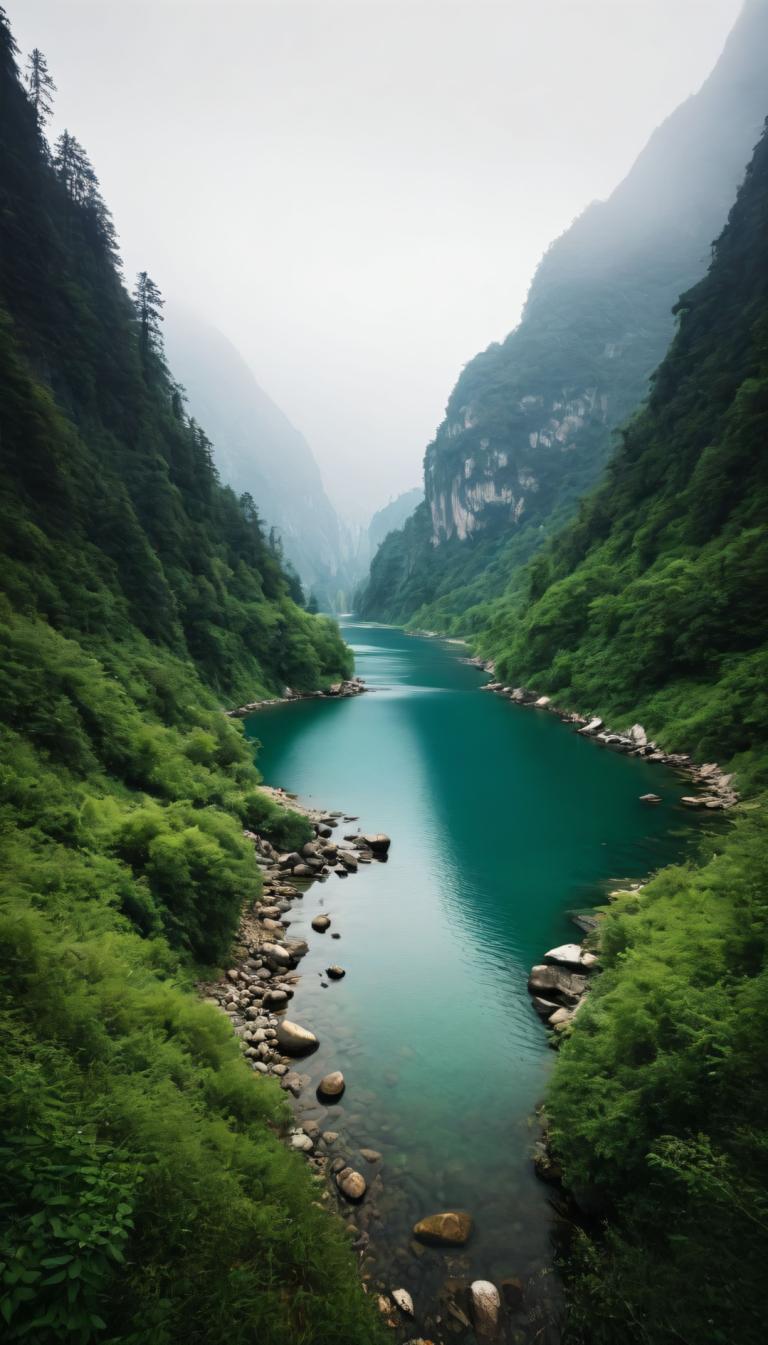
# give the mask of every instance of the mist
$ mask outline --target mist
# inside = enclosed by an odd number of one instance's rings
[[[463,363],[516,325],[535,265],[546,247],[590,201],[614,189],[653,130],[709,73],[740,8],[740,0],[439,0],[256,0],[249,4],[213,0],[127,0],[10,0],[6,7],[23,53],[41,46],[58,86],[52,136],[66,126],[86,146],[116,220],[127,277],[146,268],[168,297],[193,309],[235,343],[258,381],[311,443],[330,497],[345,517],[359,521],[420,480],[422,457]]]

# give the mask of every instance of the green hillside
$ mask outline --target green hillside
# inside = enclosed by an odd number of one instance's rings
[[[291,685],[313,687],[350,670],[350,657],[333,624],[304,612],[262,531],[254,503],[220,487],[205,434],[190,423],[162,353],[160,296],[145,276],[132,303],[121,279],[111,221],[83,149],[67,134],[50,150],[43,135],[44,104],[36,108],[18,78],[13,41],[0,11],[0,423],[2,546],[0,573],[0,828],[1,1056],[0,1301],[3,1340],[35,1342],[294,1342],[368,1341],[375,1334],[346,1241],[321,1209],[307,1167],[278,1138],[286,1118],[280,1090],[247,1069],[225,1016],[198,1001],[192,987],[201,967],[227,958],[242,903],[258,893],[260,879],[242,828],[258,827],[283,846],[304,841],[306,825],[263,800],[248,745],[220,706]]]
[[[601,924],[600,943],[604,969],[558,1058],[549,1099],[554,1141],[567,1181],[591,1216],[569,1265],[570,1340],[599,1345],[625,1339],[657,1345],[760,1342],[765,1336],[760,1296],[768,1250],[768,1091],[762,1049],[768,988],[768,839],[765,813],[768,644],[768,132],[761,141],[706,278],[679,300],[679,331],[655,378],[650,402],[630,423],[603,485],[583,506],[579,518],[528,568],[528,597],[514,608],[496,607],[484,644],[498,655],[501,676],[550,691],[557,703],[602,713],[613,726],[639,720],[663,743],[731,763],[749,800],[736,824],[708,839],[700,865],[664,870],[641,891],[614,902]]]

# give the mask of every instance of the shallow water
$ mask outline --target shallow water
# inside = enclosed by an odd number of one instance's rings
[[[676,803],[686,787],[671,771],[598,748],[550,716],[478,691],[486,676],[459,661],[462,650],[447,642],[410,637],[395,629],[345,622],[344,635],[355,651],[356,669],[376,691],[352,700],[302,702],[263,710],[245,722],[249,736],[262,740],[259,763],[264,776],[318,807],[343,808],[360,820],[337,831],[385,831],[393,838],[389,862],[362,867],[357,877],[314,884],[291,913],[291,936],[307,936],[310,947],[289,1015],[316,1031],[321,1048],[299,1067],[316,1081],[331,1069],[342,1068],[348,1087],[340,1105],[325,1112],[309,1087],[302,1098],[308,1114],[341,1135],[338,1149],[373,1185],[361,1209],[347,1213],[371,1233],[370,1266],[375,1281],[413,1293],[420,1327],[433,1327],[439,1288],[447,1276],[544,1282],[551,1262],[552,1195],[532,1174],[533,1109],[543,1094],[554,1056],[525,989],[528,970],[550,946],[580,937],[566,913],[599,902],[611,879],[639,877],[680,856],[698,824]],[[412,1248],[409,1232],[417,1218],[446,1208],[466,1209],[475,1217],[475,1236],[460,1253]],[[332,961],[346,967],[346,978],[322,988],[322,970]],[[319,909],[332,916],[331,933],[317,935],[308,926]],[[382,1163],[370,1166],[359,1155],[360,1145],[382,1152]],[[637,797],[648,791],[662,795],[663,805],[648,809]]]

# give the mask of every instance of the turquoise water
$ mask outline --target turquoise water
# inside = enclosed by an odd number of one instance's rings
[[[447,642],[409,637],[396,629],[347,622],[343,633],[355,651],[356,669],[376,691],[353,700],[300,702],[261,711],[245,723],[249,736],[262,740],[259,763],[267,782],[282,785],[316,807],[340,808],[359,816],[361,829],[387,832],[393,839],[388,863],[370,865],[349,879],[315,883],[293,909],[291,933],[311,942],[289,1015],[317,1032],[321,1048],[302,1067],[316,1080],[331,1069],[342,1068],[348,1085],[342,1103],[327,1114],[318,1107],[309,1114],[341,1134],[339,1149],[374,1185],[354,1219],[371,1234],[370,1265],[375,1280],[410,1289],[422,1314],[432,1311],[445,1276],[536,1278],[551,1262],[549,1193],[531,1173],[532,1112],[544,1091],[553,1056],[525,989],[528,970],[553,945],[579,937],[566,912],[598,902],[612,879],[639,877],[680,855],[696,824],[676,803],[686,788],[670,771],[612,753],[578,737],[552,716],[478,692],[486,676],[458,660],[462,650]],[[477,1221],[474,1238],[461,1253],[411,1248],[411,1225],[426,1214],[451,1207],[469,1210]],[[310,920],[320,909],[329,914],[339,941],[310,931]],[[322,988],[322,970],[332,960],[346,967],[346,979]],[[361,1145],[382,1152],[382,1164],[369,1167],[357,1152]],[[663,806],[648,809],[637,797],[651,791],[662,795]],[[314,1090],[306,1089],[306,1106],[315,1106]]]

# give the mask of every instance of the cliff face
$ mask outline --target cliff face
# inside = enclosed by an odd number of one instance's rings
[[[520,324],[502,343],[493,345],[466,365],[449,400],[444,419],[425,455],[425,490],[430,528],[410,531],[420,553],[385,564],[388,572],[430,571],[430,582],[419,586],[420,620],[431,625],[460,617],[477,600],[503,591],[513,571],[572,510],[578,498],[595,484],[613,449],[613,432],[647,396],[649,376],[664,354],[675,329],[671,310],[678,294],[700,278],[763,125],[768,78],[768,2],[749,0],[732,32],[717,65],[705,84],[657,129],[627,176],[607,201],[593,203],[549,249],[537,269]],[[478,547],[494,565],[483,594],[475,592],[463,570],[478,574]],[[407,594],[389,593],[389,609],[415,614]],[[366,601],[369,615],[382,597],[376,582]],[[388,551],[402,550],[408,540],[402,535],[384,543]],[[504,546],[512,547],[506,562],[495,564]],[[464,544],[466,565],[453,548]],[[439,611],[429,609],[439,598]]]
[[[471,361],[462,374],[448,404],[446,416],[425,456],[425,487],[432,520],[432,541],[435,546],[454,536],[461,540],[489,526],[516,527],[545,517],[597,478],[611,448],[611,432],[646,395],[649,375],[664,354],[673,333],[672,305],[680,291],[694,283],[706,268],[711,242],[722,227],[765,116],[768,72],[768,4],[759,0],[746,6],[714,71],[702,87],[658,128],[626,178],[606,202],[593,203],[545,255],[534,278],[521,323],[507,339]]]

